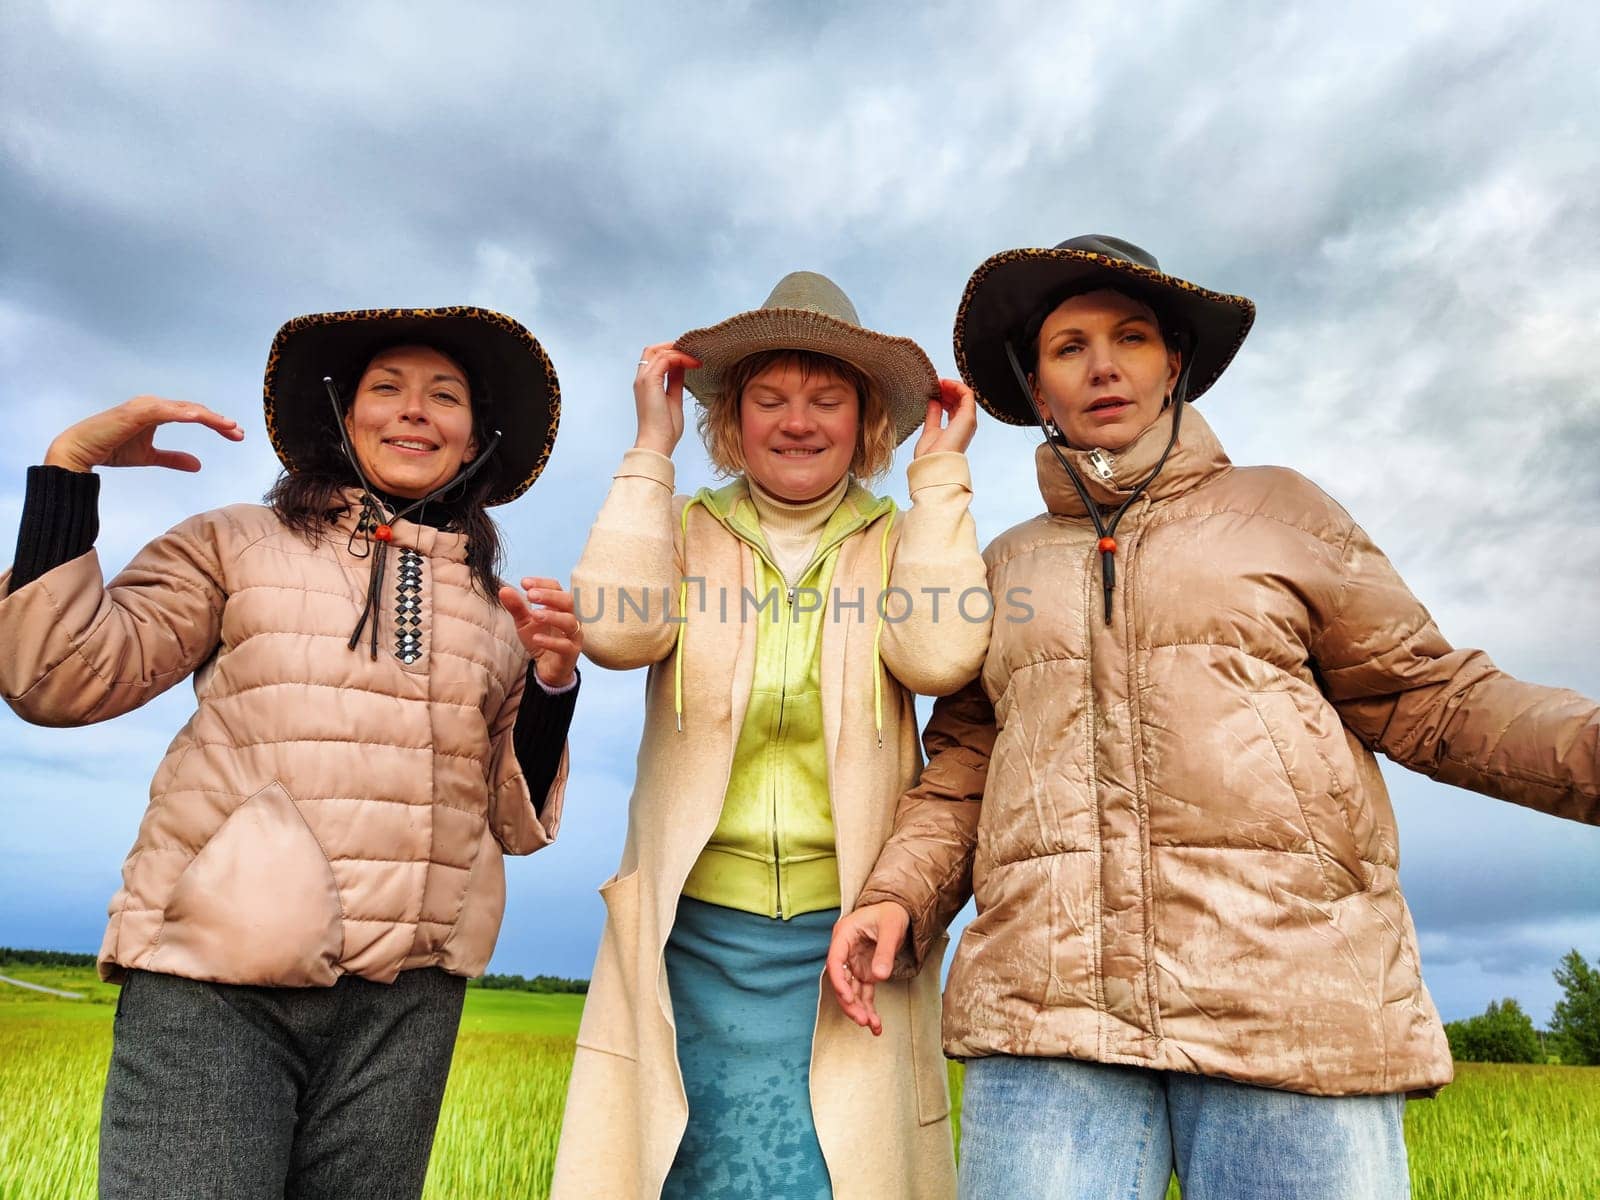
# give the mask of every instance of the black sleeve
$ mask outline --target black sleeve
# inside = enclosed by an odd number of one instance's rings
[[[98,508],[99,476],[92,472],[78,472],[55,466],[30,466],[9,589],[15,592],[54,568],[82,555],[92,548],[99,530]]]
[[[555,778],[581,686],[581,680],[570,690],[554,697],[546,693],[535,676],[535,666],[530,662],[526,684],[513,730],[513,746],[531,794],[536,813],[541,813],[549,789]]]

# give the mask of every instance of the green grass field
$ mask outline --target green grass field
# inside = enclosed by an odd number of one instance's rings
[[[544,1196],[548,1187],[582,997],[471,989],[468,998],[430,1171],[428,1198]],[[1418,1200],[1480,1200],[1594,1196],[1600,1166],[1600,1069],[1467,1065],[1438,1100],[1409,1104],[1406,1119],[1414,1192]],[[99,1099],[108,1057],[116,991],[79,969],[11,967],[0,973],[87,995],[85,1001],[60,1000],[0,984],[0,1200],[61,1200],[93,1196]],[[960,1068],[951,1065],[952,1096],[960,1100]]]

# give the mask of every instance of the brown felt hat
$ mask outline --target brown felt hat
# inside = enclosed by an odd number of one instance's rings
[[[1155,257],[1134,244],[1104,234],[1072,238],[1052,248],[1013,249],[989,257],[971,275],[959,305],[954,328],[954,351],[960,373],[986,411],[1005,423],[1033,426],[1039,422],[1030,398],[1018,382],[1005,350],[1008,340],[1020,360],[1026,357],[1028,341],[1045,315],[1068,296],[1101,288],[1116,289],[1152,305],[1169,334],[1176,334],[1188,367],[1187,400],[1195,400],[1217,380],[1231,361],[1253,324],[1256,306],[1248,298],[1209,290],[1161,271]]]
[[[770,350],[803,350],[827,355],[850,363],[874,381],[882,394],[898,444],[925,423],[928,401],[939,396],[938,376],[926,353],[911,339],[864,329],[851,301],[835,283],[820,274],[797,270],[781,279],[761,307],[737,314],[713,326],[692,330],[677,338],[676,348],[699,359],[703,365],[685,373],[685,385],[702,404],[712,403],[720,394],[723,375],[746,356]]]
[[[264,408],[269,438],[281,462],[289,471],[304,470],[321,449],[339,442],[324,377],[341,380],[359,372],[378,350],[402,344],[429,345],[461,363],[473,381],[472,403],[501,438],[484,470],[493,474],[494,484],[486,505],[507,504],[531,486],[544,468],[558,433],[560,409],[559,383],[552,363],[534,336],[512,317],[479,307],[452,306],[436,308],[371,309],[303,315],[283,324],[273,341],[265,373]]]

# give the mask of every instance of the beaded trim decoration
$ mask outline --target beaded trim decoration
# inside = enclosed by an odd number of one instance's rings
[[[415,550],[402,547],[399,551],[396,591],[396,657],[407,666],[417,661],[422,655],[421,610],[421,590],[423,567],[423,559]]]

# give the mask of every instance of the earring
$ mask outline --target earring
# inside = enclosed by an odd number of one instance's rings
[[[1169,392],[1165,397],[1163,402],[1162,409],[1163,412],[1170,408],[1173,402],[1173,395]]]
[[[1048,438],[1054,441],[1062,440],[1062,433],[1052,417],[1045,417],[1042,423]]]

